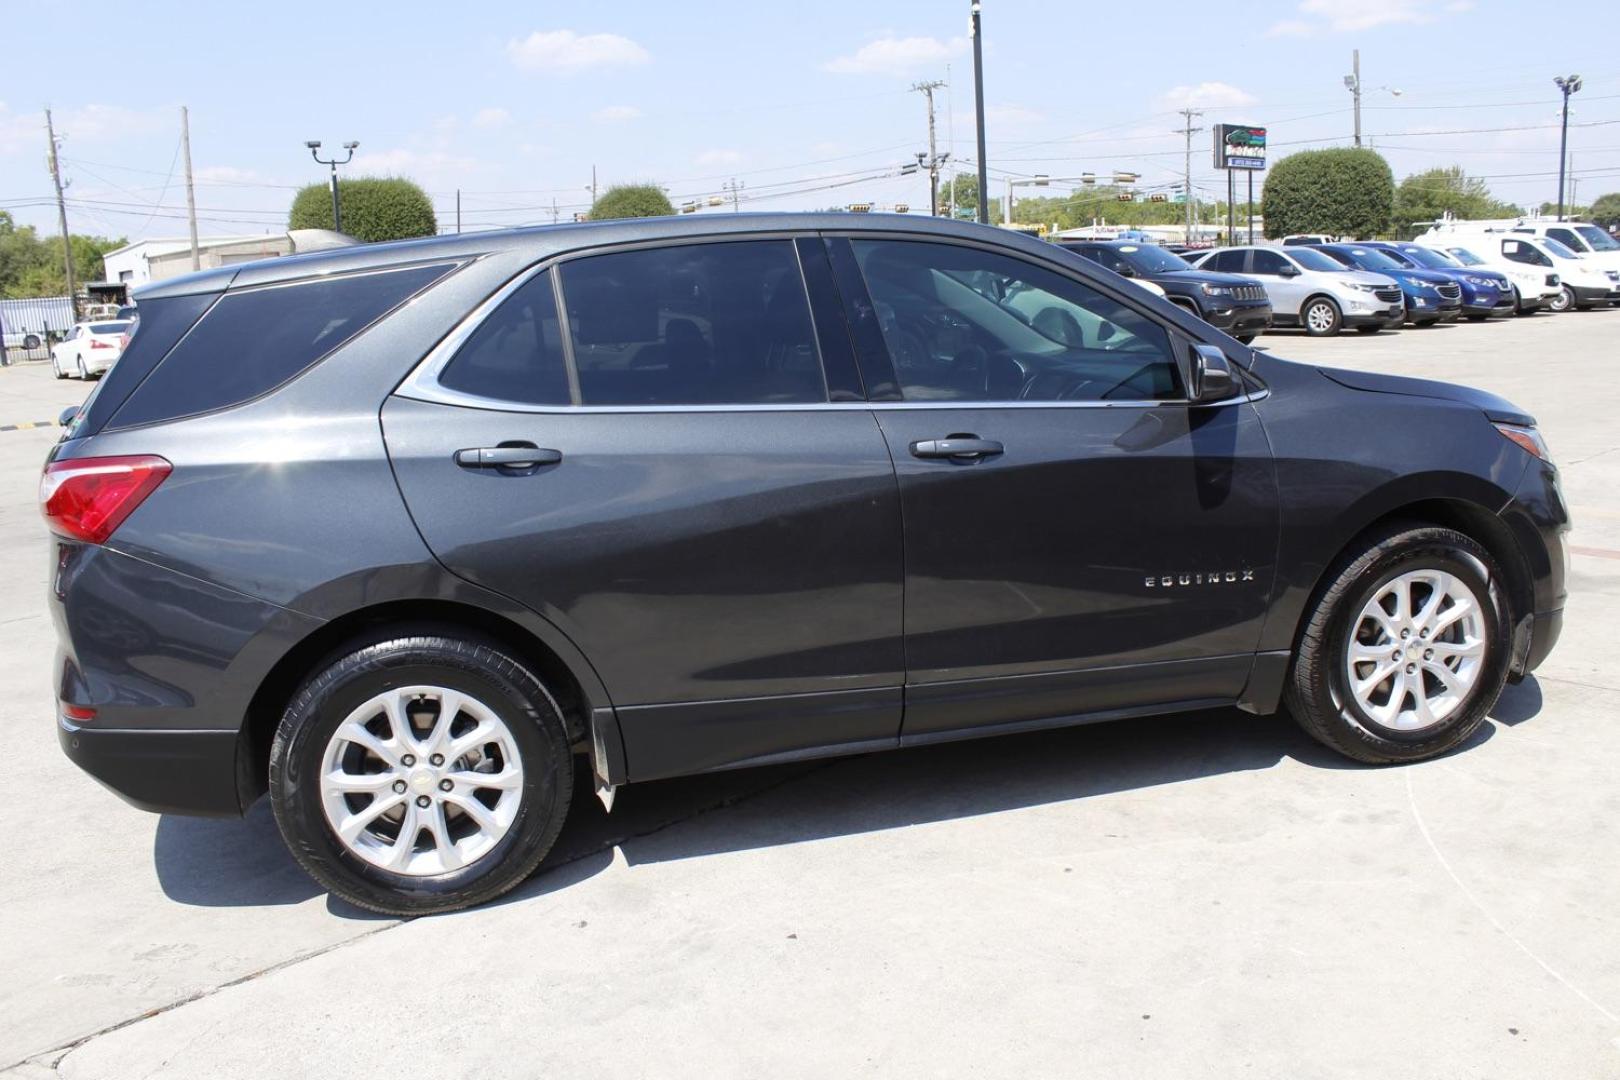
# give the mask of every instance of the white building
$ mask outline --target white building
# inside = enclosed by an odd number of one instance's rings
[[[107,253],[104,257],[105,280],[124,284],[131,287],[191,272],[191,251],[189,237],[148,239],[136,242]],[[200,268],[206,269],[290,254],[293,249],[292,241],[286,233],[240,236],[198,237]]]

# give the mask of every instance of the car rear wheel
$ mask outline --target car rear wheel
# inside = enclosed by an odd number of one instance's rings
[[[1574,305],[1574,294],[1571,288],[1565,284],[1557,295],[1553,297],[1548,306],[1552,312],[1566,312]]]
[[[67,373],[62,370],[58,358],[54,352],[51,355],[51,363],[54,377],[59,380],[67,378]]]
[[[1403,525],[1380,532],[1335,571],[1308,618],[1286,691],[1287,706],[1304,729],[1320,742],[1356,760],[1377,764],[1417,761],[1446,752],[1472,736],[1495,703],[1507,676],[1511,630],[1498,569],[1488,552],[1466,535],[1439,527]]]
[[[1255,341],[1259,335],[1252,333],[1243,334],[1237,335],[1237,340],[1243,344],[1248,345]]]
[[[1301,317],[1302,324],[1310,336],[1329,336],[1339,333],[1342,321],[1339,308],[1332,300],[1322,297],[1316,297],[1307,302]]]
[[[76,377],[81,380],[88,381],[89,375],[82,355],[78,355],[75,360],[76,366]]]
[[[453,910],[487,901],[515,887],[533,872],[553,845],[569,809],[573,775],[566,725],[557,706],[533,672],[491,642],[425,633],[399,636],[354,647],[315,675],[296,693],[275,734],[270,757],[270,790],[277,824],[298,863],[325,888],[356,906],[391,915],[416,915]]]

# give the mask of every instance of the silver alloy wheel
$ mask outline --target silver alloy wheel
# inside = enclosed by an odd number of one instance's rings
[[[1361,709],[1379,725],[1399,732],[1419,732],[1443,723],[1456,711],[1477,682],[1485,664],[1487,645],[1485,609],[1473,589],[1456,576],[1439,569],[1418,569],[1401,574],[1385,584],[1367,602],[1351,627],[1346,648],[1347,683]]]
[[[1574,305],[1574,295],[1572,289],[1566,284],[1548,306],[1555,314],[1567,311]]]
[[[320,779],[322,805],[330,827],[349,851],[382,869],[409,876],[431,876],[465,868],[489,853],[511,828],[523,796],[522,762],[510,728],[492,709],[471,696],[439,686],[408,686],[381,693],[352,711],[334,731],[323,755]]]
[[[1331,329],[1335,320],[1335,312],[1329,303],[1325,301],[1317,301],[1310,305],[1306,313],[1307,328],[1316,333],[1325,333]]]

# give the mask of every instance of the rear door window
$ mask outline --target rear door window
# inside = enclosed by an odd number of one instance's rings
[[[755,240],[670,246],[586,256],[559,267],[581,405],[600,406],[817,403],[829,400],[807,296],[794,246],[789,240]]]
[[[1258,250],[1253,252],[1252,273],[1265,276],[1281,276],[1293,266],[1286,258],[1274,252]]]
[[[108,426],[122,428],[200,414],[246,402],[292,379],[347,342],[391,310],[450,271],[452,263],[336,276],[225,293],[116,412]]]
[[[1571,229],[1559,228],[1547,229],[1548,237],[1563,244],[1577,252],[1586,252],[1587,247],[1581,238]]]
[[[445,389],[496,400],[547,405],[569,405],[571,400],[551,270],[534,276],[517,289],[475,329],[437,379]]]
[[[1202,264],[1202,268],[1214,271],[1232,273],[1243,273],[1245,266],[1246,252],[1239,250],[1228,250],[1214,253]]]

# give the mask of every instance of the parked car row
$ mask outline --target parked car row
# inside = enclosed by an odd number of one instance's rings
[[[1271,326],[1299,326],[1312,336],[1333,335],[1348,327],[1368,334],[1406,324],[1424,326],[1459,319],[1480,321],[1499,316],[1620,304],[1620,246],[1598,227],[1576,223],[1528,224],[1507,229],[1470,228],[1449,222],[1410,242],[1337,242],[1326,236],[1290,236],[1279,246],[1248,245],[1177,253],[1150,243],[1119,241],[1059,241],[1059,245],[1146,287],[1156,287],[1172,302],[1247,343]]]
[[[84,379],[103,374],[113,366],[126,346],[133,321],[127,318],[107,321],[79,322],[66,338],[51,348],[51,360],[53,373],[58,380],[73,377]]]

